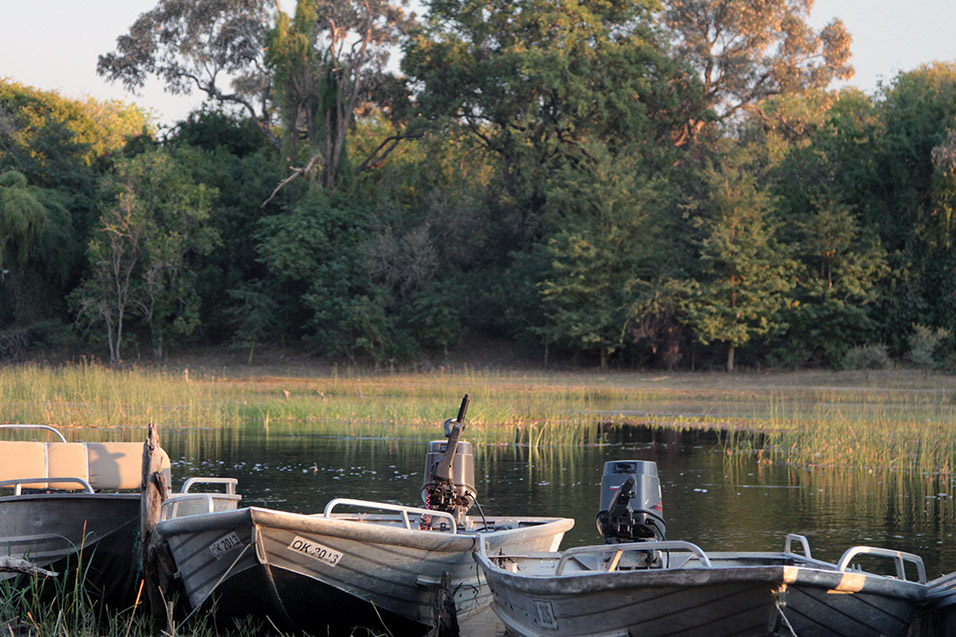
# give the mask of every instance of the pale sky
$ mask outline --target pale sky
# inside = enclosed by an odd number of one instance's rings
[[[43,90],[55,90],[67,97],[82,98],[87,95],[100,99],[121,99],[136,103],[153,113],[160,123],[170,124],[184,117],[203,100],[198,96],[167,95],[158,81],[149,83],[140,97],[126,93],[121,85],[109,83],[95,74],[98,55],[114,50],[116,37],[126,32],[137,16],[155,6],[155,0],[0,0],[0,78],[8,78]],[[956,0],[816,0],[811,19],[813,27],[820,28],[833,17],[842,18],[853,38],[853,62],[857,75],[847,83],[872,94],[880,80],[889,81],[900,71],[907,71],[932,60],[956,61]]]

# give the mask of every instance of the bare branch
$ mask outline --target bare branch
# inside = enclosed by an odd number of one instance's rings
[[[293,174],[280,182],[271,194],[260,206],[261,209],[271,202],[283,187],[297,179],[301,176],[307,174],[313,170],[317,161],[321,158],[321,153],[316,152],[304,168],[289,167]]]
[[[391,136],[382,141],[365,159],[359,166],[354,169],[353,174],[357,175],[364,171],[381,164],[387,157],[398,145],[402,140],[411,139],[417,139],[422,137],[422,133],[410,133]]]

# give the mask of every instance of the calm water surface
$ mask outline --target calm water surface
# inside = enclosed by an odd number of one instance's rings
[[[864,470],[843,471],[761,464],[753,456],[727,455],[714,434],[629,428],[610,431],[601,445],[535,449],[510,445],[475,445],[475,469],[478,498],[485,513],[574,517],[576,527],[567,535],[563,547],[601,543],[594,522],[599,502],[604,461],[628,459],[655,460],[661,478],[668,539],[689,540],[708,550],[781,550],[787,532],[807,535],[814,557],[836,561],[847,547],[861,543],[913,552],[923,557],[929,577],[956,570],[956,510],[953,478],[941,479]],[[173,462],[174,486],[177,490],[185,478],[200,475],[237,477],[244,503],[305,513],[320,512],[328,500],[339,496],[419,506],[427,439],[420,434],[390,438],[335,437],[245,430],[164,430],[163,443]]]

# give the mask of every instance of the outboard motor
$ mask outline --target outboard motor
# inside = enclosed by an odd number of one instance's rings
[[[466,394],[463,399],[456,419],[448,419],[444,424],[447,440],[430,441],[425,464],[425,481],[421,490],[422,498],[426,508],[449,513],[453,516],[460,527],[464,522],[466,513],[475,502],[477,493],[474,484],[474,459],[471,443],[458,439],[464,427],[464,420],[470,397]],[[430,521],[423,521],[422,528],[429,528]]]
[[[641,541],[661,541],[665,539],[666,529],[662,511],[662,498],[656,463],[649,461],[628,460],[605,462],[602,482],[601,507],[596,519],[597,529],[608,544]]]

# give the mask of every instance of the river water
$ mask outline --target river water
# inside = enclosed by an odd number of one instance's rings
[[[956,570],[956,509],[953,479],[863,470],[840,470],[765,464],[752,455],[727,453],[715,433],[624,427],[606,431],[601,444],[536,448],[512,445],[475,445],[475,476],[479,502],[486,514],[500,514],[572,517],[576,522],[561,548],[602,543],[593,522],[599,505],[603,464],[610,460],[649,460],[657,463],[662,486],[668,539],[690,540],[706,550],[781,550],[788,532],[807,536],[814,557],[835,562],[849,546],[864,544],[912,552],[922,556],[930,578]],[[175,489],[191,476],[237,477],[244,504],[307,513],[320,512],[331,498],[346,497],[420,506],[427,439],[418,432],[386,438],[341,437],[240,429],[165,429],[162,443],[172,459]]]

